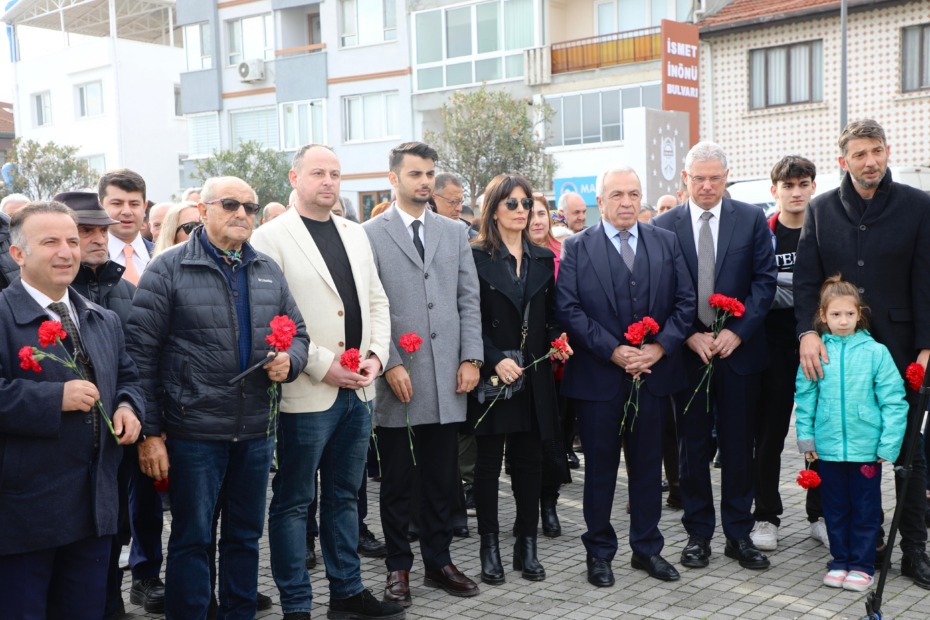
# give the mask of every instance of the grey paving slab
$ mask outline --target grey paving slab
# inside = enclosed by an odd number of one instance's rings
[[[584,455],[581,469],[573,471],[573,483],[563,486],[558,506],[563,533],[558,539],[539,538],[539,557],[548,572],[545,582],[527,582],[509,567],[512,538],[504,532],[500,538],[507,582],[497,587],[481,585],[481,595],[471,599],[458,599],[422,585],[423,568],[418,559],[410,576],[414,603],[407,613],[408,619],[523,619],[528,620],[618,618],[625,620],[652,619],[686,619],[797,620],[804,619],[857,620],[865,614],[864,595],[824,587],[821,581],[830,552],[810,538],[804,507],[804,492],[794,481],[803,463],[795,451],[793,426],[783,456],[781,491],[785,509],[780,530],[779,550],[769,554],[773,567],[766,571],[745,571],[723,554],[724,539],[719,529],[712,543],[713,554],[709,568],[701,570],[679,567],[681,581],[669,584],[650,579],[644,572],[631,569],[626,534],[630,523],[625,511],[627,490],[625,470],[620,469],[612,521],[620,537],[620,549],[613,563],[616,587],[597,589],[586,582],[585,553],[579,537],[583,534],[582,495],[584,479]],[[930,592],[919,588],[899,573],[900,554],[896,552],[886,588],[883,608],[885,620],[927,620],[930,616]],[[453,562],[476,580],[480,572],[476,521],[470,518],[471,538],[453,540],[452,550]],[[665,508],[660,525],[666,539],[665,557],[675,564],[687,537],[680,522],[681,512]],[[263,541],[260,560],[259,590],[276,600],[274,608],[257,616],[269,620],[282,617],[270,569],[267,543]],[[329,598],[322,562],[310,573],[316,597],[312,617],[325,618]],[[385,575],[383,560],[362,558],[362,576],[367,587],[380,597]],[[503,531],[508,533],[516,512],[506,475],[501,480],[500,520]],[[369,527],[382,539],[378,513],[378,483],[368,482]],[[883,496],[887,524],[894,505],[892,473],[884,467]],[[129,576],[123,582],[128,619],[159,618],[128,603]],[[719,504],[720,470],[712,470],[716,498]],[[165,544],[171,522],[166,514]]]

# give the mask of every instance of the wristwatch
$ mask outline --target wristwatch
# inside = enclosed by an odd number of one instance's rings
[[[468,359],[464,361],[471,364],[475,367],[475,368],[480,370],[483,366],[483,361],[475,359]]]

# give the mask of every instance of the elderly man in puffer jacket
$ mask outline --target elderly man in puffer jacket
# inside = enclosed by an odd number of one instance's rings
[[[274,425],[270,419],[269,390],[278,391],[277,383],[294,381],[307,362],[308,338],[301,316],[277,264],[247,244],[259,206],[253,189],[236,177],[218,177],[205,182],[199,205],[203,226],[194,231],[189,240],[159,255],[146,269],[135,295],[128,330],[129,351],[140,367],[147,404],[147,417],[138,460],[144,473],[159,481],[167,477],[171,466],[169,491],[173,516],[166,571],[166,618],[181,620],[205,617],[211,599],[210,552],[213,518],[222,491],[225,518],[220,549],[219,597],[221,618],[240,619],[255,618],[258,568],[258,542],[263,530],[266,491],[273,450]],[[266,342],[272,319],[285,314],[296,323],[296,334],[288,351],[274,353]],[[231,381],[264,360],[266,365]]]

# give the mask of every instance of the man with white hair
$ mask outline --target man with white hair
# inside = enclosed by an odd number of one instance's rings
[[[558,207],[565,217],[567,226],[573,233],[577,233],[585,228],[587,208],[585,201],[578,193],[568,191],[563,193],[559,198]]]
[[[688,271],[677,236],[663,229],[638,224],[642,195],[639,177],[631,167],[616,167],[598,177],[596,197],[602,218],[597,224],[564,240],[556,297],[556,316],[570,338],[576,354],[566,363],[560,395],[574,399],[579,433],[583,442],[588,467],[584,490],[584,514],[587,531],[581,536],[587,551],[588,581],[599,588],[615,584],[610,564],[618,548],[617,536],[610,521],[623,438],[629,474],[631,565],[662,581],[679,580],[678,571],[660,555],[665,543],[658,526],[661,514],[662,429],[671,394],[686,387],[681,345],[694,318],[695,298]],[[650,316],[662,326],[658,333],[641,344],[626,337],[627,327]],[[632,394],[635,378],[645,381],[637,395]],[[639,402],[636,409],[626,405],[631,396]]]
[[[5,196],[0,202],[0,210],[7,215],[11,216],[18,210],[27,204],[30,200],[28,197],[22,194],[17,193]]]
[[[689,385],[675,396],[679,446],[682,457],[680,486],[684,509],[683,524],[690,537],[680,559],[685,567],[702,568],[709,565],[710,543],[716,524],[709,465],[715,451],[711,434],[716,411],[717,442],[724,467],[721,488],[721,519],[726,540],[725,556],[738,560],[743,569],[766,569],[771,563],[754,545],[749,535],[755,522],[752,513],[754,494],[754,422],[761,386],[761,373],[769,364],[763,321],[773,301],[776,285],[776,267],[770,232],[761,208],[723,197],[728,174],[726,153],[716,143],[700,142],[688,152],[682,177],[690,196],[689,201],[654,219],[654,225],[677,234],[697,293],[697,315],[689,327],[683,353]],[[737,299],[746,306],[742,317],[730,317],[718,334],[714,334],[715,312],[708,300],[716,292]],[[707,390],[702,382],[708,362],[714,365]]]
[[[162,202],[152,206],[148,213],[148,229],[151,235],[153,243],[157,242],[165,216],[174,203],[168,202]]]

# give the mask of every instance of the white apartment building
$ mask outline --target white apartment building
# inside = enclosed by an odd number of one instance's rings
[[[78,153],[97,172],[120,167],[134,169],[145,177],[150,200],[167,200],[180,189],[179,158],[187,152],[186,122],[181,116],[179,104],[179,76],[185,62],[180,38],[175,35],[175,0],[136,0],[132,3],[103,0],[18,0],[8,4],[2,19],[8,26],[13,74],[13,100],[16,137],[79,147]]]

